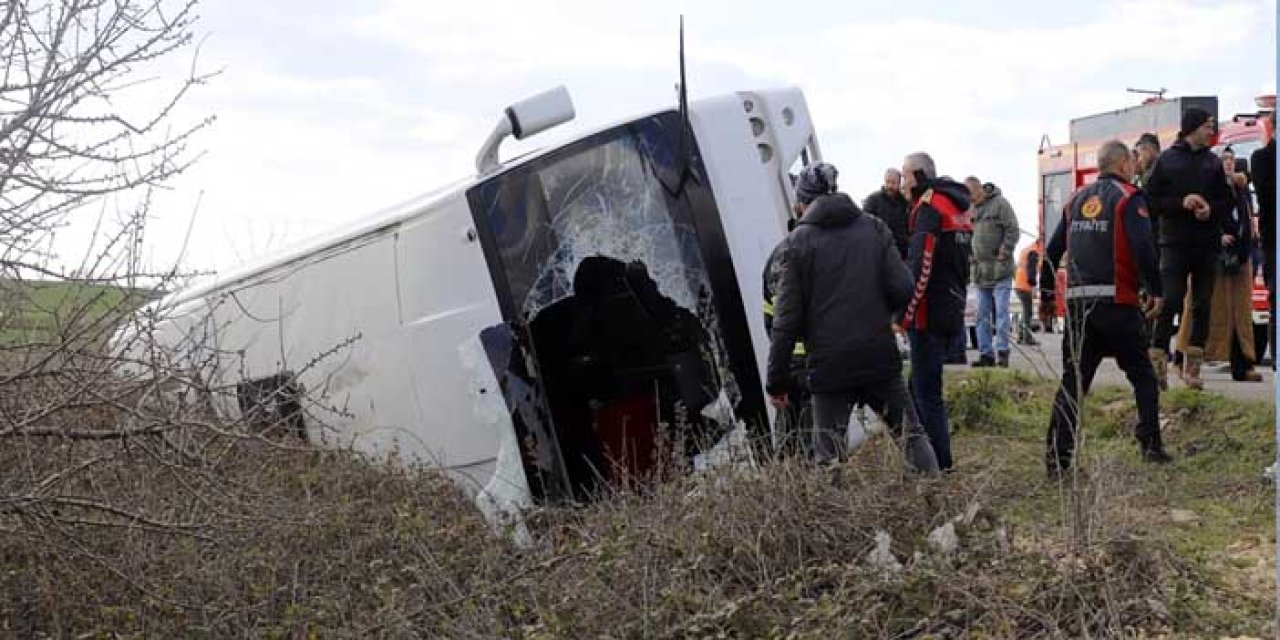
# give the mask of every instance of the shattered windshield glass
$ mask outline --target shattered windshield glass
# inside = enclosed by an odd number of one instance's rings
[[[675,221],[662,186],[642,153],[638,137],[626,136],[601,144],[518,179],[520,189],[507,188],[494,202],[489,221],[497,237],[512,294],[521,318],[532,319],[539,311],[573,293],[572,279],[583,259],[601,255],[625,262],[641,261],[663,294],[685,309],[694,309],[706,284],[693,223]]]
[[[659,295],[697,320],[703,357],[717,378],[713,396],[722,393],[732,405],[740,396],[725,345],[702,247],[698,228],[688,198],[674,192],[679,172],[679,120],[671,113],[636,121],[576,143],[550,159],[536,160],[479,186],[471,199],[488,234],[491,264],[496,256],[495,282],[506,315],[526,326],[550,309],[574,303],[575,285],[605,286],[594,280],[610,269],[606,263],[592,263],[593,258],[605,259],[608,264],[626,265],[627,273],[652,283]],[[653,318],[660,322],[675,316],[647,301],[637,307],[640,318]],[[628,294],[644,298],[643,286]]]
[[[645,265],[662,294],[686,309],[696,309],[700,290],[704,288],[701,262],[693,228],[673,222],[661,185],[647,168],[634,138],[626,137],[612,141],[556,164],[538,173],[549,216],[546,230],[560,241],[554,253],[544,258],[521,310],[526,318],[536,315],[538,311],[572,293],[573,276],[583,259],[593,256],[605,256],[625,262],[639,261]]]

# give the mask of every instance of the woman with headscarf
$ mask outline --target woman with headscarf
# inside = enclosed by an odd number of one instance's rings
[[[1254,368],[1257,358],[1253,333],[1252,302],[1254,272],[1252,260],[1253,233],[1252,228],[1252,209],[1247,174],[1235,172],[1235,152],[1229,147],[1221,153],[1225,174],[1236,200],[1224,222],[1220,267],[1214,287],[1210,313],[1209,334],[1205,349],[1205,359],[1209,361],[1229,361],[1232,380],[1258,383],[1263,378]],[[1179,349],[1185,352],[1189,335],[1189,322],[1183,322],[1179,328],[1178,341]],[[1188,299],[1182,317],[1191,318],[1190,300]]]

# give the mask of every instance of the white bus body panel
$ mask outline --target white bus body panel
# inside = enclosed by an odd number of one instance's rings
[[[165,304],[181,303],[156,326],[156,341],[196,364],[216,352],[216,364],[201,371],[208,381],[223,388],[287,371],[295,374],[307,395],[324,399],[306,407],[308,436],[313,442],[447,468],[473,493],[506,509],[520,505],[529,498],[511,423],[477,335],[480,328],[502,323],[484,255],[475,239],[465,195],[457,192],[422,205],[398,221],[297,257],[220,287],[207,287],[195,298],[182,294]],[[234,397],[223,396],[218,408],[227,415],[239,415]]]
[[[161,318],[152,332],[159,347],[182,354],[213,383],[226,386],[287,371],[297,375],[307,395],[323,397],[323,406],[306,406],[308,436],[312,441],[382,456],[393,454],[406,462],[438,465],[452,471],[486,511],[517,509],[531,501],[511,417],[479,339],[480,331],[503,323],[486,259],[476,236],[466,193],[478,181],[471,179],[224,276],[175,294],[150,308]],[[761,276],[768,255],[784,235],[792,189],[785,173],[805,149],[816,155],[812,122],[799,89],[737,94],[693,103],[690,118],[726,234],[763,386],[768,350],[762,315]],[[220,408],[231,416],[240,412],[234,398],[223,399]],[[764,131],[754,131],[751,116],[764,119]],[[147,353],[149,345],[134,345],[135,355]],[[760,145],[771,146],[771,157],[761,157]],[[744,111],[744,99],[756,103],[753,113]]]
[[[787,171],[815,137],[802,92],[796,89],[742,93],[698,102],[692,110],[691,121],[717,201],[749,323],[761,385],[765,382],[769,344],[763,322],[762,274],[769,255],[785,235],[792,199]],[[753,117],[763,120],[763,130],[756,134],[751,121]],[[782,111],[788,109],[790,125],[785,124]]]

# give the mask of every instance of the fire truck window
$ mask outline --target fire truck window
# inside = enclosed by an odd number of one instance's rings
[[[1044,232],[1046,236],[1046,242],[1056,228],[1062,216],[1062,211],[1073,188],[1070,171],[1060,173],[1050,174],[1043,177],[1044,216]]]

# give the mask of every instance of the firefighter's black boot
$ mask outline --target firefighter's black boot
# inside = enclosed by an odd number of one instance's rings
[[[1140,441],[1140,446],[1141,456],[1144,462],[1155,464],[1167,464],[1173,462],[1172,458],[1164,449],[1160,435],[1157,434],[1151,438]]]

